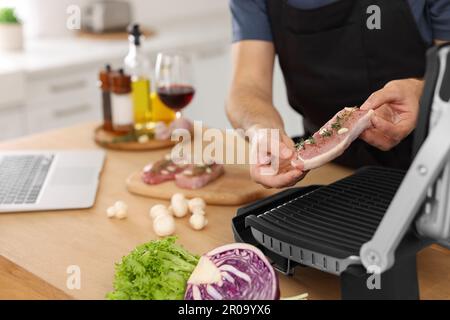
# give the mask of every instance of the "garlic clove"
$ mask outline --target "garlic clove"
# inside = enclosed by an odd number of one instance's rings
[[[148,141],[150,140],[148,135],[141,135],[140,137],[139,135],[138,142],[138,143],[143,144],[150,142]]]

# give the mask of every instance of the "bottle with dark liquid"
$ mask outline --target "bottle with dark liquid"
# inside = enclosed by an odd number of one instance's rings
[[[102,91],[102,99],[103,121],[103,129],[107,131],[113,131],[112,117],[111,94],[111,65],[106,65],[105,69],[100,72],[99,77],[99,81],[100,87]]]

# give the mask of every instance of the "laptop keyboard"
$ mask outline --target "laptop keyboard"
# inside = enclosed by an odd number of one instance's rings
[[[31,204],[36,203],[52,163],[54,159],[54,155],[13,155],[11,156],[4,156],[0,161],[0,205]]]

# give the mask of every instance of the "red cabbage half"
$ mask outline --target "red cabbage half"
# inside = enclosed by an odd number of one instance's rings
[[[279,293],[278,278],[273,268],[267,259],[261,251],[255,247],[247,244],[238,243],[223,246],[213,250],[201,257],[197,266],[189,278],[187,288],[185,295],[185,300],[279,300]]]

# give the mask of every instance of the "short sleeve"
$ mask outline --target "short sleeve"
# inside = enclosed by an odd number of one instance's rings
[[[272,34],[268,17],[266,0],[230,0],[230,8],[232,16],[233,38],[233,42],[236,42],[244,40],[253,40],[272,41]]]
[[[450,0],[428,0],[429,15],[433,36],[434,39],[443,40],[450,40]]]

